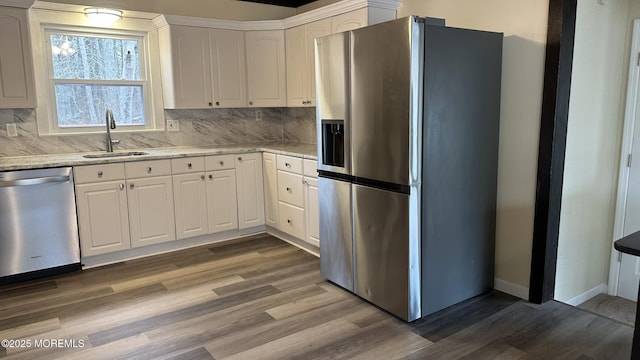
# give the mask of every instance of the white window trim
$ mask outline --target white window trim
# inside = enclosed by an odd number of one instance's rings
[[[37,9],[31,8],[29,12],[29,21],[32,49],[34,57],[34,72],[36,80],[36,95],[39,100],[36,109],[38,136],[85,134],[99,134],[104,133],[104,129],[100,127],[60,128],[55,124],[54,105],[55,97],[51,89],[50,49],[46,47],[46,32],[52,30],[76,32],[91,32],[92,28],[99,34],[114,35],[131,35],[143,37],[143,50],[149,60],[142,65],[146,74],[148,85],[144,94],[146,126],[125,126],[119,127],[113,132],[135,132],[164,131],[165,127],[162,92],[157,29],[151,20],[130,18],[125,18],[116,22],[108,29],[91,25],[83,13]]]

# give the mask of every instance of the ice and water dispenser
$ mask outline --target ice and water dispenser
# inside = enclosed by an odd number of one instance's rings
[[[322,142],[322,164],[330,166],[343,168],[345,165],[345,135],[344,120],[321,120]]]

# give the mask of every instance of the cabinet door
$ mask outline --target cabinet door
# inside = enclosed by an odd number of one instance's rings
[[[204,173],[190,173],[192,174],[173,175],[173,191],[175,211],[175,217],[176,235],[177,239],[183,239],[196,236],[203,235],[208,233],[206,190],[205,176]]]
[[[247,31],[245,35],[247,66],[248,105],[251,107],[279,107],[286,106],[286,80],[285,57],[285,39],[283,30],[271,30],[267,31]]]
[[[315,89],[315,38],[325,36],[331,34],[331,18],[327,18],[310,23],[306,25],[306,68],[305,72],[306,76],[306,83],[305,81],[307,106],[315,106],[316,102]]]
[[[338,15],[332,17],[332,33],[337,33],[352,30],[363,27],[368,25],[367,22],[367,8],[361,8],[363,9],[356,10],[346,13]]]
[[[303,25],[285,30],[286,42],[286,65],[287,95],[287,105],[291,107],[307,106],[306,80],[308,68],[307,66],[306,37],[305,25]]]
[[[238,204],[238,213],[239,229],[243,229],[260,225],[264,225],[265,221],[264,214],[264,194],[263,189],[262,158],[260,153],[236,155],[237,194]]]
[[[175,240],[176,239],[175,228],[172,180],[171,176],[162,176],[140,179],[135,179],[127,180],[130,230],[131,232],[131,243],[132,247],[138,247]]]
[[[130,248],[130,241],[127,205],[127,197],[124,180],[80,185],[76,185],[76,197],[81,250],[83,257],[98,255]]]
[[[209,232],[213,233],[230,230],[238,229],[238,206],[236,178],[236,169],[225,170],[215,171],[207,173],[207,200],[208,216]]]
[[[173,74],[174,88],[175,108],[208,108],[212,106],[213,97],[212,94],[212,83],[210,49],[209,30],[205,28],[192,27],[186,26],[171,26],[171,43],[173,62]]]
[[[246,86],[246,70],[244,31],[212,29],[210,31],[213,84],[213,89],[214,107],[224,107],[228,108],[237,107],[247,107]]]
[[[276,228],[278,228],[278,200],[277,196],[278,192],[277,181],[277,174],[276,155],[271,153],[263,153],[264,188],[265,196],[265,219],[266,225]]]
[[[35,90],[31,50],[27,25],[27,10],[23,9],[4,7],[0,7],[0,48],[4,49],[0,53],[0,108],[36,108]]]
[[[319,248],[319,214],[318,191],[318,184],[317,179],[305,177],[305,214],[306,234],[305,241]]]

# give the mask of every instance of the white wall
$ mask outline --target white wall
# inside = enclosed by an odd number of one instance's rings
[[[445,18],[448,26],[504,32],[501,114],[496,255],[496,288],[524,298],[528,298],[534,211],[539,130],[541,110],[548,9],[549,0],[404,0],[398,12],[398,17],[414,15]]]
[[[578,1],[576,29],[564,177],[556,278],[555,296],[557,300],[578,303],[597,293],[587,293],[593,288],[604,290],[608,281],[618,176],[621,137],[624,120],[624,104],[628,71],[628,49],[630,45],[628,23],[629,0],[609,1],[605,7],[594,0]]]

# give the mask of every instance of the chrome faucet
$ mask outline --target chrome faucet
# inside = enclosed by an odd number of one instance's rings
[[[111,109],[107,108],[106,113],[106,136],[107,152],[113,152],[113,145],[119,144],[120,140],[111,138],[111,134],[110,130],[112,129],[116,129],[116,125],[114,117]]]

